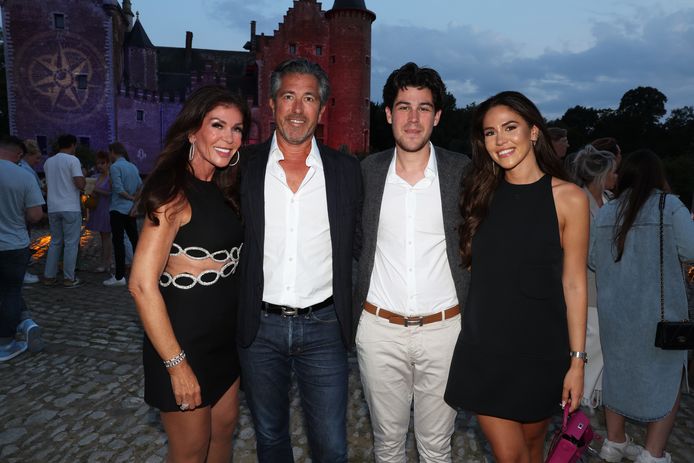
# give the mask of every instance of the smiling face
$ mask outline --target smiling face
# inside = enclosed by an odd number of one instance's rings
[[[270,106],[273,111],[276,127],[277,136],[279,144],[301,145],[310,141],[315,131],[316,127],[325,108],[320,105],[319,86],[318,79],[310,74],[291,73],[283,76],[275,100],[270,100]]]
[[[198,169],[211,172],[215,168],[222,168],[227,166],[242,144],[243,124],[243,117],[241,111],[234,106],[218,105],[206,114],[200,127],[197,131],[189,135],[189,142],[194,146],[195,154],[191,162],[194,172],[198,173]]]
[[[490,108],[485,115],[483,121],[483,131],[485,147],[493,161],[506,170],[511,170],[528,159],[535,161],[535,155],[532,143],[539,137],[539,131],[537,127],[531,126],[517,113],[507,106],[499,105]]]
[[[392,108],[385,107],[387,121],[392,125],[392,129],[397,148],[402,151],[413,153],[421,151],[429,142],[434,127],[438,124],[442,110],[436,111],[431,90],[427,88],[406,87],[399,90]]]

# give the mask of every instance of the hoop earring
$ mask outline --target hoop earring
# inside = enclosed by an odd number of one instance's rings
[[[492,161],[492,169],[494,176],[497,176],[498,174],[498,170],[497,172],[498,167],[496,163]]]
[[[192,142],[190,146],[188,158],[189,162],[193,160],[195,151],[194,149],[194,145]]]
[[[532,140],[532,144],[534,148],[535,147],[537,142],[536,138],[535,140]]]
[[[240,160],[240,150],[236,150],[238,151],[235,153],[237,156],[237,158],[235,162],[231,164],[229,164],[229,167],[232,167],[238,164]]]

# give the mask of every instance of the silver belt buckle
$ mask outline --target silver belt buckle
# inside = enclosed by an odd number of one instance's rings
[[[299,308],[296,308],[283,306],[281,307],[282,315],[285,316],[296,316],[298,313]]]
[[[404,319],[404,325],[405,327],[414,326],[423,326],[423,318],[425,317],[409,317]]]

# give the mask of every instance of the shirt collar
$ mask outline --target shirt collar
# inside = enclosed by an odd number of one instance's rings
[[[433,181],[437,174],[437,165],[435,149],[433,144],[429,142],[430,153],[428,162],[425,168],[424,177],[420,182],[425,181],[427,185]],[[386,180],[389,183],[407,183],[396,174],[396,163],[397,147],[395,147],[393,151],[393,157],[388,172]]]
[[[312,137],[311,142],[311,149],[305,163],[307,166],[317,168],[315,169],[320,170],[324,167],[322,161],[315,137]],[[268,162],[278,165],[279,161],[284,160],[284,155],[281,151],[277,143],[277,135],[275,131],[273,135],[270,148],[269,158]]]

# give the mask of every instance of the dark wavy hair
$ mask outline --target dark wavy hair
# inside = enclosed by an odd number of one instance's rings
[[[190,134],[199,130],[206,115],[217,106],[234,107],[240,110],[243,118],[243,141],[247,140],[251,121],[250,112],[244,98],[220,86],[205,86],[196,90],[188,97],[176,119],[167,132],[164,149],[159,156],[155,166],[145,182],[140,197],[140,207],[145,214],[156,226],[160,223],[155,213],[163,205],[180,200],[182,194],[191,182],[187,172],[191,171],[189,156],[190,145],[188,138]],[[226,201],[238,215],[239,213],[238,182],[239,164],[216,170],[212,179],[222,192]],[[178,213],[183,205],[182,201],[173,211]]]
[[[392,72],[389,76],[383,88],[383,99],[384,105],[392,110],[396,98],[399,91],[407,87],[422,88],[426,88],[430,90],[433,96],[434,108],[437,111],[442,109],[446,91],[446,87],[437,71],[433,69],[419,66],[412,62],[408,62],[400,68]]]
[[[614,242],[617,252],[614,262],[621,261],[627,236],[641,209],[655,189],[670,192],[663,163],[659,157],[651,149],[639,149],[624,157],[618,170],[618,180],[615,192],[615,197],[619,202],[614,230]]]
[[[504,173],[503,169],[496,167],[485,146],[483,119],[490,109],[497,106],[506,106],[516,113],[531,127],[536,126],[539,132],[537,141],[534,146],[535,157],[542,172],[569,182],[569,178],[560,159],[553,149],[544,119],[535,104],[521,93],[513,91],[505,91],[493,96],[481,103],[475,110],[471,126],[472,164],[465,178],[464,190],[460,200],[460,208],[463,220],[460,230],[460,250],[463,267],[469,267],[472,260],[471,250],[473,238],[480,225],[487,215],[490,203]]]

